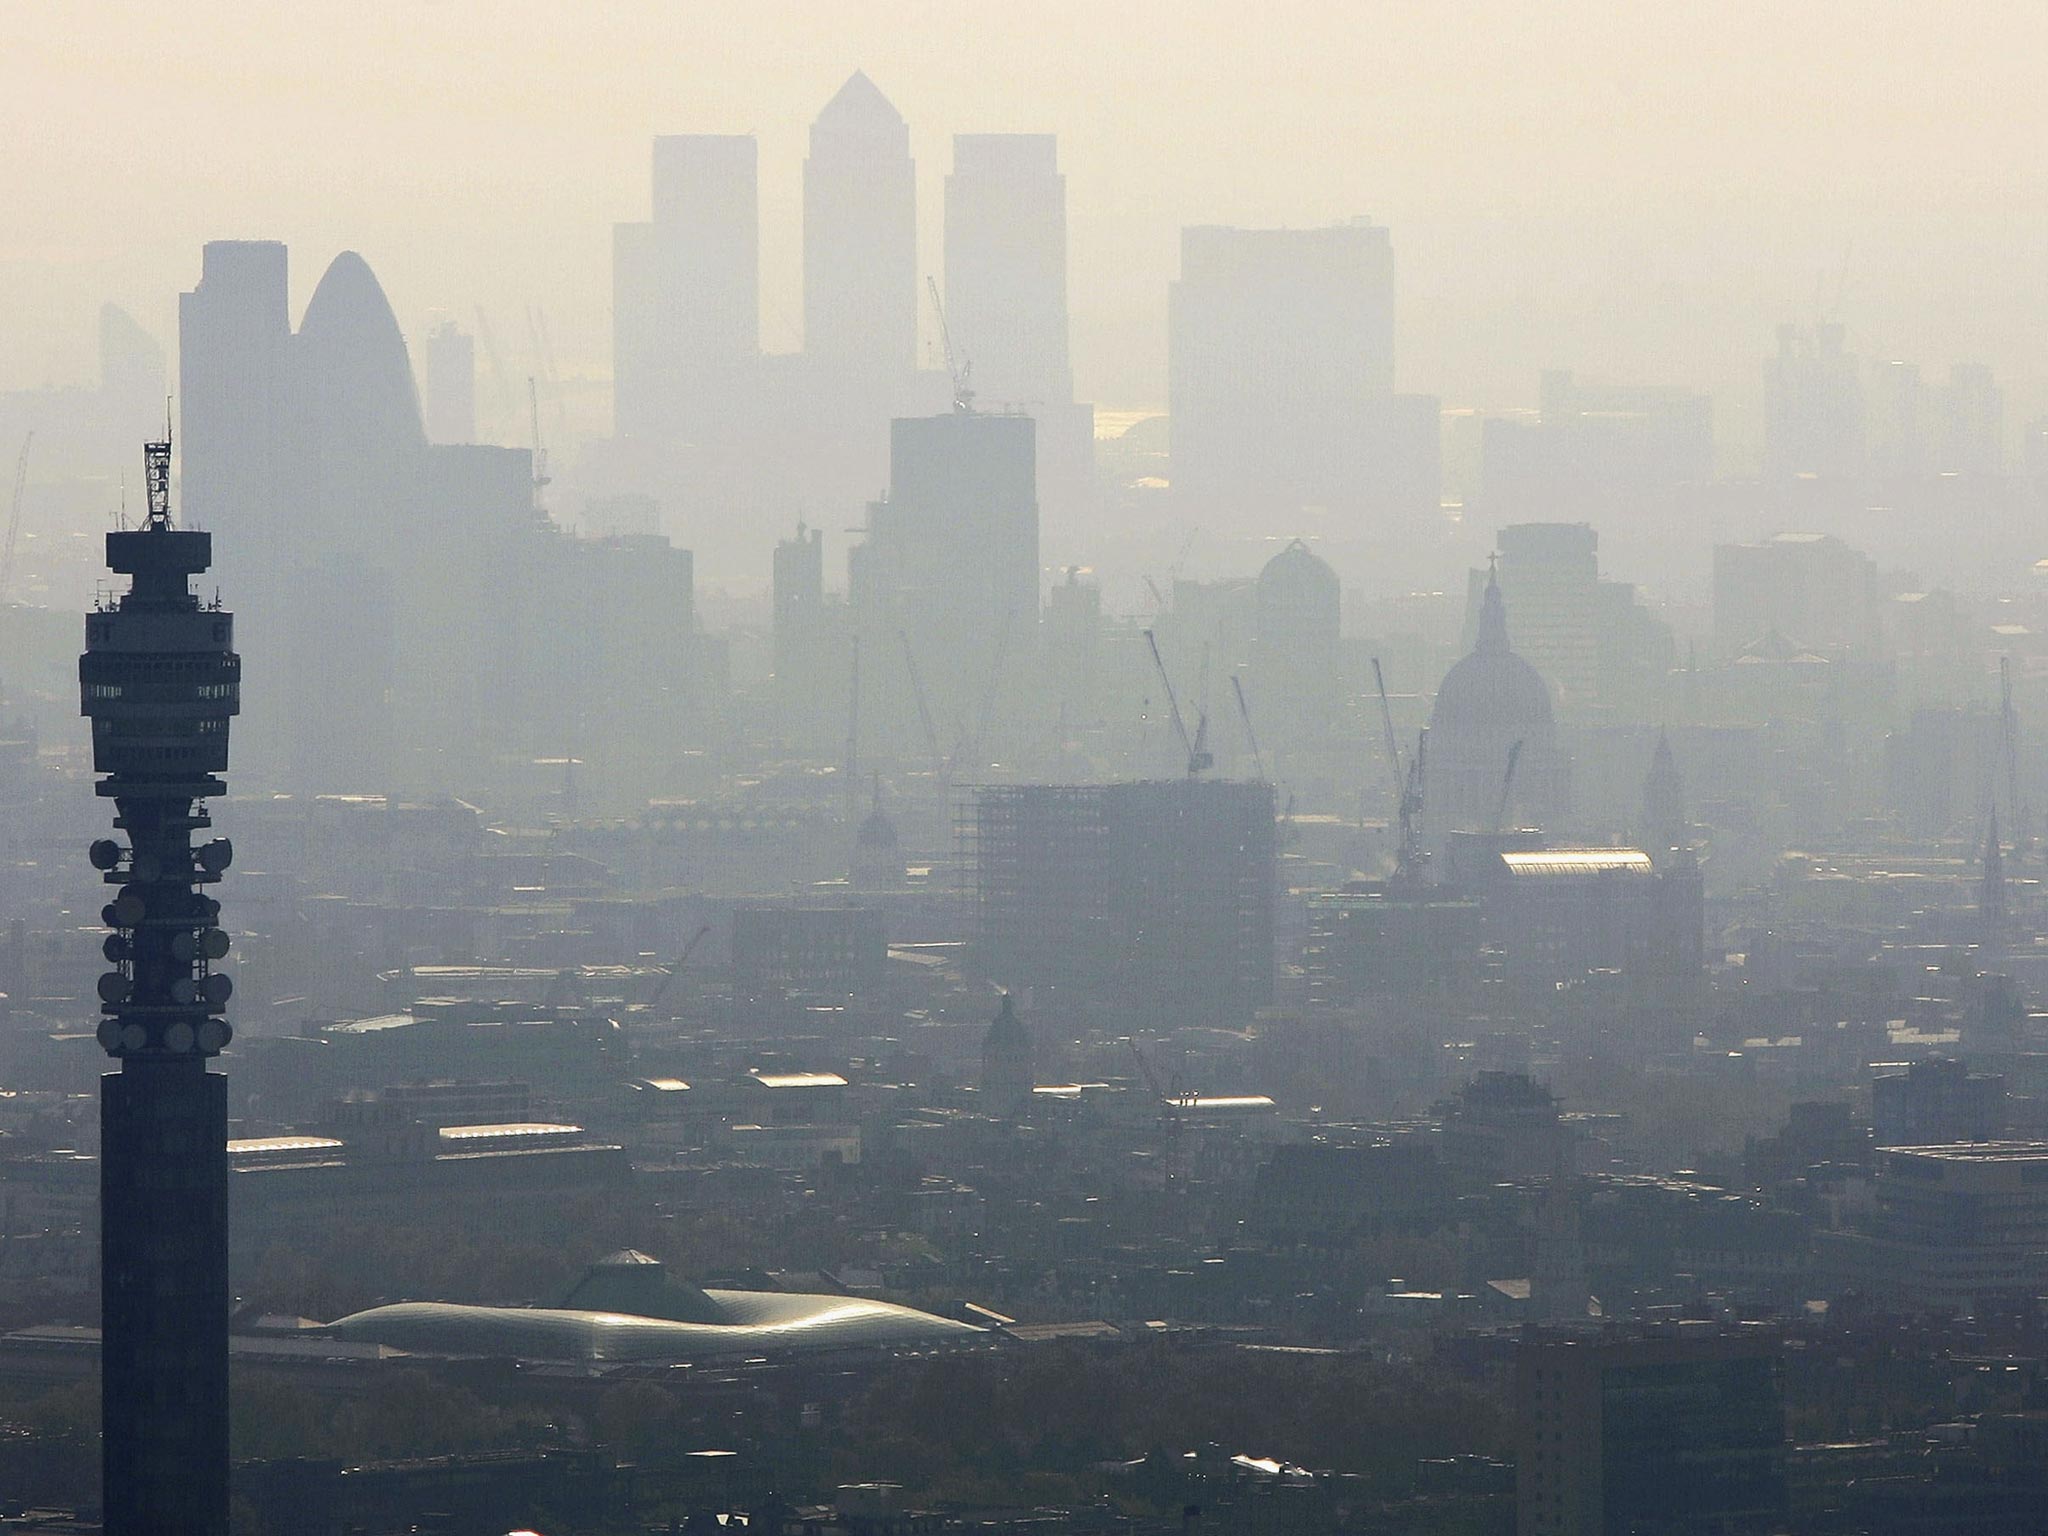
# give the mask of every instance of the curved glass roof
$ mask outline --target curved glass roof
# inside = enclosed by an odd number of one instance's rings
[[[429,1302],[400,1303],[373,1308],[337,1320],[327,1327],[335,1337],[423,1353],[602,1362],[676,1361],[810,1349],[934,1346],[967,1342],[984,1330],[900,1305],[851,1296],[712,1290],[704,1292],[725,1321],[688,1322],[588,1309],[499,1307]]]

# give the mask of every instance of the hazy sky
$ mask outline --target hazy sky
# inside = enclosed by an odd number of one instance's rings
[[[1775,319],[1809,316],[1820,276],[1865,355],[1992,362],[2008,387],[2014,418],[2048,407],[2043,288],[2048,271],[2048,96],[2040,88],[2048,5],[2022,3],[1590,3],[1287,3],[844,0],[579,4],[515,0],[22,1],[9,7],[0,88],[9,146],[0,191],[0,386],[86,377],[96,304],[113,297],[170,342],[176,290],[192,284],[205,238],[274,235],[292,244],[296,306],[336,249],[361,249],[413,334],[430,307],[489,310],[506,353],[525,353],[527,305],[543,306],[565,371],[608,372],[610,224],[646,215],[648,138],[659,131],[755,131],[762,147],[765,341],[779,350],[797,342],[799,177],[807,122],[852,68],[865,68],[911,122],[927,261],[936,269],[941,187],[954,131],[1056,129],[1069,182],[1077,385],[1104,405],[1149,405],[1163,398],[1164,298],[1183,222],[1316,223],[1363,212],[1393,226],[1401,280],[1401,384],[1463,404],[1525,404],[1546,362],[1613,379],[1698,379],[1724,390],[1724,423],[1736,433]]]

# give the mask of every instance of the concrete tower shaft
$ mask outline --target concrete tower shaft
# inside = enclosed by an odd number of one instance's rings
[[[122,1068],[102,1078],[102,1394],[105,1521],[110,1536],[214,1536],[227,1530],[227,1191],[225,1078],[204,1069],[231,1037],[223,1014],[232,986],[213,966],[228,950],[217,903],[201,889],[219,879],[232,857],[226,840],[193,841],[211,822],[202,802],[225,791],[229,722],[239,709],[240,662],[232,647],[232,615],[191,593],[188,581],[211,564],[211,535],[173,526],[169,508],[170,442],[145,445],[148,514],[141,526],[107,534],[107,566],[131,578],[131,589],[88,614],[80,672],[82,711],[91,722],[98,793],[115,801],[114,825],[128,840],[99,839],[88,852],[115,896],[102,911],[110,970],[100,980],[99,1044]]]

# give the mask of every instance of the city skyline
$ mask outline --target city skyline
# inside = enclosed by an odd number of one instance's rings
[[[929,0],[487,9],[480,0],[202,0],[175,17],[120,0],[80,17],[27,17],[0,84],[22,127],[0,196],[0,636],[0,1526],[109,1535],[1104,1536],[2033,1536],[2048,1488],[2048,264],[2046,15],[2019,8],[1443,3],[941,7]]]
[[[2045,403],[2041,371],[2024,339],[2042,326],[2028,271],[2048,243],[2038,167],[2009,153],[2043,109],[2018,83],[2032,16],[2021,7],[1973,11],[1971,27],[1949,29],[1931,4],[1896,15],[1892,34],[1853,26],[1854,7],[1725,8],[1691,26],[1660,13],[1615,31],[1591,3],[1539,21],[1476,5],[1457,28],[1414,6],[1358,15],[1303,9],[1269,32],[1232,38],[1230,8],[1119,13],[1047,6],[1035,24],[924,18],[892,6],[641,14],[499,38],[471,4],[417,9],[299,8],[290,21],[227,4],[212,13],[236,24],[236,50],[200,49],[196,27],[116,6],[54,32],[34,18],[7,66],[20,139],[38,151],[7,188],[20,215],[0,322],[6,386],[82,377],[90,310],[111,296],[163,337],[184,249],[226,233],[281,238],[317,256],[361,247],[385,280],[409,337],[423,335],[428,310],[484,307],[514,331],[527,304],[546,309],[568,374],[609,375],[608,231],[642,205],[646,142],[666,132],[753,132],[761,143],[763,344],[788,351],[800,343],[799,216],[803,136],[818,108],[856,67],[871,76],[908,120],[918,171],[920,275],[942,273],[941,193],[954,132],[1055,132],[1070,190],[1077,397],[1138,408],[1164,405],[1165,288],[1183,224],[1310,225],[1363,214],[1393,227],[1403,253],[1402,386],[1485,407],[1525,402],[1537,368],[1569,365],[1593,377],[1699,382],[1741,409],[1751,383],[1742,333],[1811,314],[1817,286],[1881,356],[1988,363],[2010,382],[2021,419]],[[267,111],[274,130],[257,144],[223,131],[229,107]],[[120,211],[162,201],[147,240],[130,240]],[[78,122],[87,80],[128,105]],[[317,76],[314,61],[350,61],[348,91]],[[921,361],[929,363],[931,316],[920,313]]]

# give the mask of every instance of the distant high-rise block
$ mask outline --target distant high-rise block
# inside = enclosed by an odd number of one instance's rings
[[[1925,383],[1918,365],[1893,359],[1872,369],[1869,417],[1871,466],[1875,470],[1897,478],[1940,474],[1997,475],[2004,467],[2004,396],[1987,365],[1964,363],[1954,365],[1945,384]]]
[[[905,120],[863,72],[853,74],[813,122],[804,173],[804,344],[813,365],[832,375],[884,380],[907,374],[915,367],[918,299],[914,169]]]
[[[1674,487],[1711,480],[1715,464],[1710,396],[1676,387],[1591,383],[1563,370],[1546,370],[1541,377],[1541,410],[1536,419],[1493,418],[1482,423],[1481,505],[1489,516],[1514,520],[1582,517],[1595,511],[1639,516],[1646,499],[1668,495]]]
[[[1846,350],[1846,330],[1836,323],[1811,326],[1781,325],[1778,330],[1778,353],[1765,364],[1765,472],[1772,477],[1810,476],[1836,479],[1861,473],[1864,466],[1865,434],[1864,404],[1857,357]]]
[[[821,750],[843,740],[851,679],[846,604],[836,598],[828,604],[824,586],[823,531],[799,523],[792,538],[779,540],[774,548],[772,585],[775,692],[782,728],[790,740]]]
[[[1987,365],[1960,363],[1953,366],[1947,386],[1938,394],[1935,429],[1936,471],[1989,476],[1999,474],[2004,469],[2004,396]]]
[[[956,360],[980,403],[1025,411],[1037,421],[1038,486],[1049,524],[1069,535],[1084,524],[1094,491],[1093,412],[1073,403],[1067,275],[1068,261],[1065,176],[1058,171],[1056,138],[1048,134],[973,134],[954,137],[954,167],[945,184],[945,318]]]
[[[1590,703],[1598,694],[1601,646],[1597,531],[1582,523],[1518,523],[1499,530],[1499,587],[1513,614],[1515,648],[1568,703]]]
[[[1274,796],[1270,784],[1190,778],[1098,786],[1004,785],[977,790],[971,835],[975,851],[976,966],[1001,985],[1070,987],[1082,997],[1112,998],[1142,1016],[1194,1022],[1243,1022],[1272,999],[1275,859]]]
[[[1362,221],[1316,230],[1249,230],[1210,226],[1183,229],[1180,277],[1171,285],[1169,305],[1169,404],[1172,440],[1172,478],[1176,499],[1195,513],[1238,520],[1257,530],[1291,529],[1304,509],[1353,510],[1365,505],[1371,492],[1376,428],[1386,413],[1394,382],[1394,260],[1388,229]]]
[[[1854,651],[1872,644],[1878,635],[1875,561],[1830,534],[1784,533],[1755,543],[1716,545],[1713,552],[1715,640],[1720,650],[1731,655],[1748,645],[1788,643],[1822,651]]]
[[[871,682],[897,676],[894,664],[908,646],[935,718],[978,724],[994,710],[993,693],[1022,672],[1034,650],[1039,617],[1039,528],[1035,473],[1035,424],[1029,416],[957,411],[938,416],[895,420],[891,425],[889,497],[871,506],[867,539],[853,553],[850,594],[857,624],[867,640]],[[908,659],[902,665],[901,704],[908,704]],[[893,670],[876,672],[886,656]]]
[[[1056,137],[1048,134],[971,134],[954,136],[954,167],[946,182],[945,225],[946,321],[957,355],[972,366],[972,384],[981,401],[1031,409],[1068,403],[1073,393],[1069,351],[1065,178],[1057,168]]]
[[[1341,586],[1335,570],[1297,539],[1270,560],[1261,572],[1255,589],[1253,639],[1247,678],[1258,717],[1258,732],[1269,752],[1282,756],[1298,744],[1327,734],[1342,709]]]
[[[1992,1142],[2005,1133],[2008,1111],[2007,1083],[2003,1075],[1971,1071],[1965,1062],[1951,1058],[1934,1058],[1910,1063],[1904,1070],[1882,1074],[1872,1082],[1872,1118],[1875,1143],[1881,1147],[1921,1147],[1945,1144]]]
[[[382,454],[423,445],[425,438],[419,398],[404,337],[380,283],[361,254],[344,250],[329,264],[306,307],[294,343],[294,373],[306,430],[319,432],[324,448],[335,454]]]
[[[477,441],[474,339],[453,321],[443,321],[428,333],[425,348],[425,424],[428,440],[437,444],[468,444]]]
[[[803,649],[820,625],[824,601],[822,531],[799,524],[793,539],[778,541],[774,551],[772,584],[774,665],[779,678],[796,664],[798,650]]]
[[[290,338],[287,247],[276,241],[215,241],[204,246],[200,282],[179,300],[179,397],[182,506],[187,520],[226,536],[237,568],[268,574],[279,559],[284,536],[276,515],[285,503],[290,471],[283,454],[283,428],[288,409],[287,354]]]
[[[287,569],[335,553],[364,554],[387,560],[390,541],[413,533],[402,511],[416,454],[427,445],[420,399],[403,333],[378,279],[360,253],[343,251],[329,264],[307,305],[288,351],[292,408],[284,445],[293,476],[291,503],[268,509],[270,521],[288,526]]]
[[[664,336],[685,366],[723,372],[752,361],[759,350],[758,225],[758,150],[752,135],[705,135],[657,137],[653,147],[652,197]]]
[[[759,359],[759,279],[758,146],[751,135],[696,134],[657,137],[652,144],[652,220],[616,226],[614,241],[614,350],[616,431],[626,437],[694,437],[733,406]]]
[[[166,386],[166,363],[163,348],[122,308],[110,303],[102,305],[99,322],[100,388],[111,410],[135,412],[134,421],[148,420],[162,410]]]

